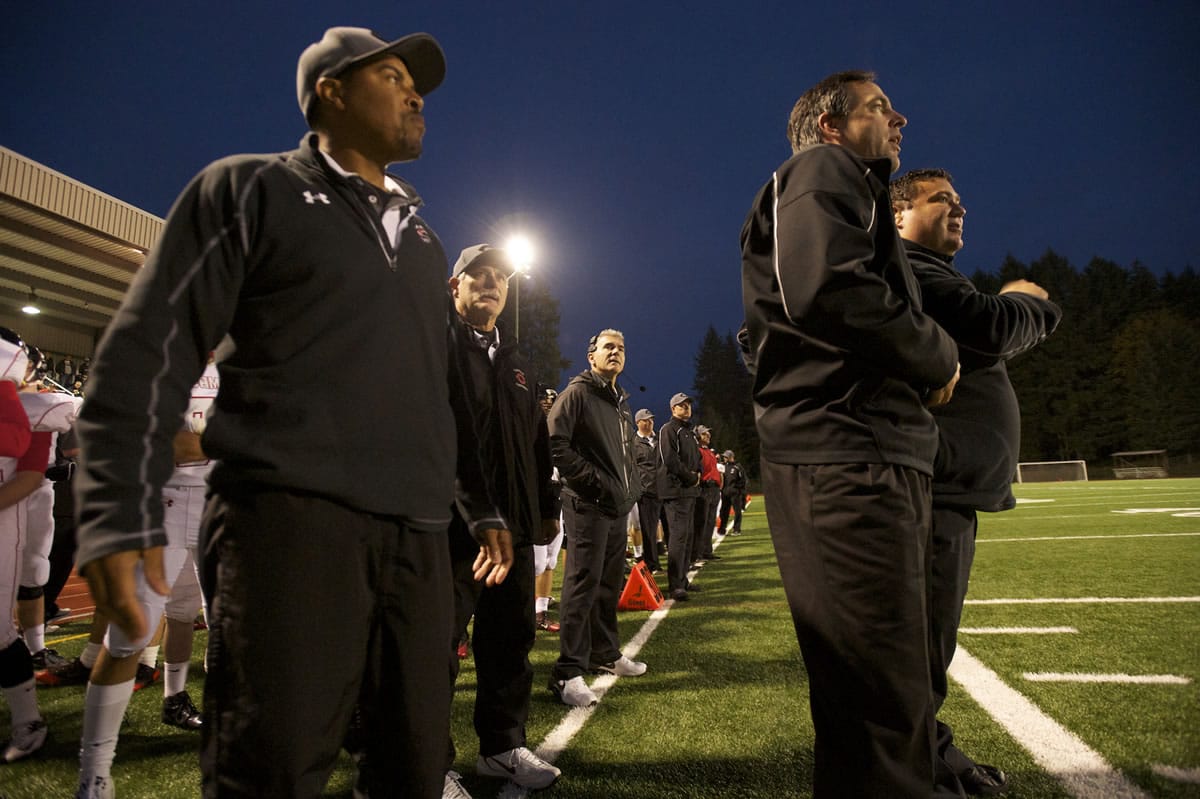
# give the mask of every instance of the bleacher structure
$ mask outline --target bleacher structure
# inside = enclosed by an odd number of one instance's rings
[[[1169,477],[1167,451],[1164,449],[1121,452],[1113,453],[1114,464],[1113,469],[1114,476],[1118,479],[1162,478]]]
[[[1017,483],[1039,482],[1088,481],[1087,466],[1085,460],[1068,460],[1063,461],[1029,462],[1018,463],[1015,478]]]

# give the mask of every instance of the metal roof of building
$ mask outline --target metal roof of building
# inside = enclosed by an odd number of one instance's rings
[[[119,305],[126,289],[162,230],[163,220],[0,146],[0,311],[18,315],[22,306],[32,301],[41,309],[37,322],[98,338]]]

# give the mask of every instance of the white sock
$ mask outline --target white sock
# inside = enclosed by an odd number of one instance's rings
[[[185,690],[189,669],[190,661],[184,661],[179,663],[165,663],[164,698],[173,696]]]
[[[635,545],[633,549],[635,559],[636,558],[641,558],[643,549],[641,545]]]
[[[36,684],[32,677],[17,685],[4,688],[3,693],[8,703],[11,715],[11,726],[15,728],[41,719],[36,697]]]
[[[102,648],[102,644],[89,641],[82,653],[80,654],[79,659],[82,665],[89,669],[93,667]]]
[[[139,658],[139,663],[155,668],[157,664],[157,657],[160,647],[156,645],[146,647]]]
[[[134,681],[130,680],[116,685],[97,685],[89,682],[85,697],[80,756],[80,782],[89,782],[99,776],[109,777],[115,753],[121,724],[133,691]]]
[[[45,624],[39,624],[32,627],[26,628],[23,633],[23,637],[31,654],[35,654],[45,649]]]
[[[548,596],[544,597],[536,597],[535,602],[535,610],[539,613],[545,612],[548,610],[550,598]]]

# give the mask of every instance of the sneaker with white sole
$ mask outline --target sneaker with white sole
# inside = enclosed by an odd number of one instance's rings
[[[42,747],[46,741],[48,730],[45,721],[42,718],[14,727],[11,734],[11,739],[5,744],[2,754],[3,763],[12,763],[32,755]]]
[[[115,799],[115,788],[110,776],[96,776],[87,780],[81,780],[77,788],[75,799]]]
[[[476,766],[476,773],[483,776],[507,778],[517,785],[533,789],[543,789],[553,784],[561,774],[561,770],[547,762],[525,747],[519,747],[494,755],[487,756],[479,755]]]
[[[458,772],[451,770],[446,773],[444,780],[444,785],[442,799],[473,799],[469,793],[461,783],[461,776]]]
[[[631,677],[643,675],[647,670],[647,665],[643,662],[634,661],[623,655],[614,662],[594,666],[592,670],[602,673],[611,674],[622,677]]]
[[[582,676],[577,676],[567,680],[551,680],[550,689],[560,701],[567,705],[575,707],[588,707],[597,704],[598,700],[596,696],[586,684]]]

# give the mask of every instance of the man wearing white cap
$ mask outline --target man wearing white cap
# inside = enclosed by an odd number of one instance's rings
[[[478,774],[509,778],[520,786],[536,789],[546,788],[560,776],[559,769],[538,757],[524,744],[534,673],[528,657],[535,640],[534,573],[534,544],[546,544],[558,535],[559,485],[553,482],[549,432],[528,360],[519,352],[518,343],[496,324],[506,304],[509,280],[516,270],[505,250],[481,243],[463,250],[449,281],[457,317],[451,326],[477,428],[483,432],[478,444],[492,496],[507,522],[513,554],[511,574],[502,584],[484,587],[473,578],[480,547],[458,513],[450,525],[450,548],[455,591],[454,631],[446,640],[446,654],[456,677],[460,662],[455,650],[473,614],[475,619],[472,638],[476,666],[474,724],[479,740]],[[466,795],[451,767],[456,752],[451,741],[446,764],[448,779],[446,796]]]
[[[161,488],[173,470],[172,440],[209,352],[215,349],[221,384],[201,442],[215,462],[201,531],[202,579],[211,613],[201,760],[204,796],[320,796],[357,703],[360,707],[369,764],[364,787],[373,795],[440,796],[450,683],[444,651],[450,628],[451,585],[446,530],[455,498],[485,551],[475,575],[495,585],[512,564],[499,545],[504,521],[486,498],[470,419],[449,353],[445,252],[417,211],[422,202],[413,187],[385,171],[388,164],[418,158],[425,130],[424,97],[441,83],[446,69],[441,47],[426,33],[389,42],[362,28],[333,28],[301,54],[297,71],[297,97],[311,131],[291,153],[233,156],[209,165],[183,192],[97,351],[79,424],[84,464],[76,478],[80,517],[78,562],[100,609],[135,642],[151,633],[134,597],[139,581],[164,594]],[[79,787],[82,796],[111,796],[112,782],[102,776]]]

